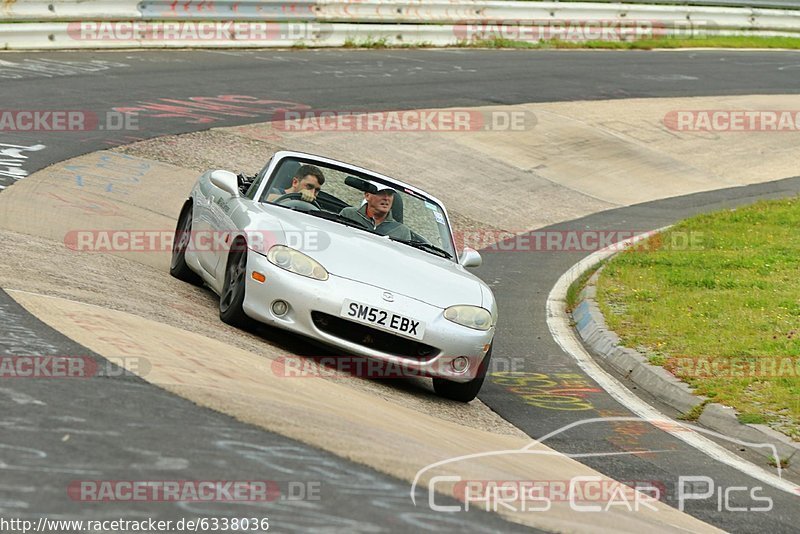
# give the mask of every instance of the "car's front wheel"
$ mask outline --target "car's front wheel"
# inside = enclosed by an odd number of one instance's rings
[[[482,386],[490,363],[492,352],[491,346],[480,365],[478,371],[473,379],[464,383],[459,383],[441,378],[433,378],[433,384],[434,390],[439,396],[453,400],[463,402],[469,402],[476,398]]]
[[[233,326],[243,327],[251,321],[242,308],[245,295],[245,278],[247,267],[247,246],[241,241],[237,241],[231,249],[228,260],[223,287],[220,299],[220,319],[224,322]]]
[[[202,285],[202,280],[200,276],[189,268],[185,259],[185,253],[191,241],[192,221],[192,213],[193,209],[191,203],[187,203],[182,210],[177,224],[173,243],[170,270],[170,274],[174,277],[189,283],[196,285]]]

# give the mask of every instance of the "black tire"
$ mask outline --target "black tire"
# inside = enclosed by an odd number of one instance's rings
[[[192,203],[187,203],[182,210],[177,223],[172,250],[172,254],[170,268],[170,274],[174,277],[194,285],[203,285],[202,278],[188,267],[185,260],[185,253],[191,240],[192,220]]]
[[[242,307],[245,296],[245,280],[247,268],[247,248],[243,241],[237,240],[233,244],[228,257],[223,287],[220,298],[220,319],[227,324],[238,327],[244,327],[250,323],[250,319],[245,313]]]
[[[462,383],[455,382],[441,378],[433,378],[433,387],[437,395],[449,399],[461,402],[467,403],[475,399],[483,384],[490,363],[492,352],[491,346],[482,362],[475,377],[468,382]]]

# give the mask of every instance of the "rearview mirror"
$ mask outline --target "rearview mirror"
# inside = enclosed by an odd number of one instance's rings
[[[364,192],[375,192],[375,188],[373,185],[362,179],[354,176],[347,176],[344,184]]]
[[[214,170],[210,176],[210,182],[217,187],[228,193],[235,198],[239,196],[238,182],[236,174],[225,170]]]
[[[480,254],[475,250],[466,246],[460,256],[459,263],[464,267],[479,267],[482,263],[482,259]]]

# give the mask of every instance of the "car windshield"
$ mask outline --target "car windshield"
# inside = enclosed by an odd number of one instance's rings
[[[393,185],[373,176],[313,161],[303,161],[292,158],[284,158],[273,172],[259,200],[304,212],[353,227],[356,232],[359,228],[387,236],[403,244],[398,246],[410,245],[435,255],[455,259],[450,231],[444,211],[439,204],[427,197],[403,188],[391,187],[391,192],[378,193],[378,197],[386,196],[390,211],[386,221],[376,227],[368,216],[365,192],[376,193],[377,189]],[[317,191],[315,206],[303,199],[304,189],[306,198]],[[318,171],[323,175],[322,185],[315,175]]]

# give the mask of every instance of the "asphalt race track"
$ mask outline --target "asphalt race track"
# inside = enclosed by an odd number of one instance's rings
[[[793,93],[797,84],[800,57],[793,53],[662,52],[621,54],[617,52],[507,52],[450,50],[390,51],[361,51],[347,52],[322,50],[302,52],[257,52],[193,51],[19,53],[7,54],[0,68],[4,105],[59,106],[105,113],[114,108],[133,108],[145,103],[167,104],[197,96],[239,94],[272,100],[301,103],[317,109],[405,109],[647,97]],[[126,132],[95,131],[74,136],[14,133],[14,143],[47,144],[47,151],[30,153],[28,173],[74,155],[150,137],[269,119],[269,107],[261,117],[218,117],[212,122],[195,123],[192,117],[149,116],[140,116],[137,136],[126,136]]]
[[[114,109],[140,110],[139,131],[39,132],[0,132],[0,143],[28,149],[18,167],[17,179],[74,156],[152,137],[269,120],[273,110],[289,103],[320,109],[385,110],[625,98],[799,93],[800,52],[558,52],[445,50],[311,51],[199,51],[7,53],[0,64],[0,109],[68,109],[94,111],[99,117]],[[319,530],[369,532],[419,531],[521,531],[525,528],[477,511],[449,516],[411,505],[407,483],[279,435],[266,432],[201,407],[123,373],[120,377],[96,378],[79,382],[33,381],[0,388],[3,430],[0,445],[0,512],[7,517],[95,518],[101,509],[66,500],[63,489],[73,479],[159,479],[173,465],[191,465],[184,476],[200,480],[246,479],[257,471],[259,480],[325,482],[319,501],[285,499],[263,506],[203,508],[201,513],[232,516],[268,516],[284,531]],[[502,314],[494,355],[524,358],[525,371],[547,375],[579,375],[588,389],[594,385],[552,339],[546,323],[545,301],[557,278],[586,253],[506,254],[486,251],[477,274],[493,286]],[[565,455],[615,451],[619,456],[583,457],[580,461],[619,481],[661,481],[667,489],[667,502],[677,507],[675,488],[680,475],[712,476],[718,488],[765,486],[650,425],[631,442],[621,444],[612,426],[600,424],[577,427],[546,442]],[[800,177],[703,193],[611,210],[550,227],[545,230],[620,229],[652,230],[696,213],[800,193]],[[604,392],[592,392],[590,412],[552,409],[527,405],[496,380],[488,379],[479,397],[493,410],[535,439],[586,417],[631,415]],[[759,494],[771,497],[775,508],[768,514],[735,512],[710,500],[688,502],[686,512],[719,528],[734,532],[792,532],[800,521],[799,498],[767,486]],[[0,354],[85,354],[90,352],[38,321],[0,290]],[[265,101],[264,114],[195,116],[168,107],[194,97],[245,95]],[[166,503],[157,507],[133,504],[102,509],[103,514],[130,517],[179,518],[200,510]],[[758,505],[741,492],[730,503],[744,509]],[[14,178],[0,174],[0,186],[13,187]],[[661,451],[644,456],[625,454],[633,449]],[[38,458],[48,457],[48,468],[36,468]]]

